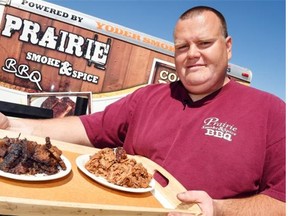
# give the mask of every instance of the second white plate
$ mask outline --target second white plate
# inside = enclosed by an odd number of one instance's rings
[[[148,192],[154,190],[155,184],[155,180],[152,178],[148,188],[132,188],[120,186],[109,182],[104,178],[102,177],[98,177],[94,174],[90,172],[85,168],[85,164],[89,161],[91,155],[87,155],[89,154],[85,155],[81,155],[76,158],[76,162],[77,166],[82,172],[95,181],[101,184],[110,188],[122,191],[136,193],[141,193]]]

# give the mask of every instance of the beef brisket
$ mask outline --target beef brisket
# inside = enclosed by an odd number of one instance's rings
[[[30,141],[26,139],[3,137],[5,138],[0,139],[0,170],[11,173],[16,174],[26,174],[33,175],[39,173],[41,173],[49,175],[53,174],[58,173],[60,169],[66,170],[65,164],[61,158],[62,152],[57,147],[52,145],[49,137],[46,137],[46,144],[39,144],[33,141]]]

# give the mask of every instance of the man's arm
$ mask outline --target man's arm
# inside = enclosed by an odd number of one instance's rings
[[[25,134],[28,134],[36,136],[44,137],[48,136],[52,139],[54,139],[88,146],[92,146],[88,138],[84,127],[79,117],[75,116],[61,118],[47,119],[27,119],[13,118],[7,117],[0,113],[0,129],[15,131]]]
[[[206,192],[202,191],[187,191],[187,192],[179,194],[178,197],[182,202],[190,203],[193,202],[197,202],[202,210],[204,216],[257,216],[285,216],[285,203],[281,201],[277,200],[266,195],[261,195],[261,194],[245,198],[233,199],[229,199],[213,200]],[[188,216],[187,214],[175,213],[169,213],[168,216],[184,216],[184,215]]]
[[[273,215],[278,216],[285,216],[285,203],[276,199],[270,197],[266,195],[259,194],[251,197],[245,198],[234,199],[220,200],[215,200],[214,203],[216,215],[223,216],[229,215],[250,216],[269,216]]]

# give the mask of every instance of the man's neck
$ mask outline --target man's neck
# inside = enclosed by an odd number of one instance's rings
[[[193,102],[199,101],[200,100],[209,95],[218,90],[224,86],[231,81],[230,80],[228,77],[226,77],[222,85],[219,85],[219,87],[214,89],[214,90],[205,94],[195,94],[189,93],[189,95]]]

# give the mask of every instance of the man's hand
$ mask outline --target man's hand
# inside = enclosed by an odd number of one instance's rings
[[[204,191],[186,191],[188,192],[181,193],[177,196],[179,200],[185,203],[197,203],[200,207],[204,216],[227,216],[234,215],[253,216],[257,215],[266,216],[285,216],[285,202],[278,200],[264,194],[260,194],[244,198],[224,199],[214,200]],[[188,214],[184,214],[175,212],[167,214],[170,216],[190,216]]]
[[[189,191],[178,194],[177,197],[179,200],[185,203],[197,203],[200,207],[202,211],[202,215],[205,216],[214,216],[213,199],[204,191],[199,191],[195,190],[193,191]],[[186,214],[174,212],[173,213],[169,213],[168,216],[187,216],[190,214]]]

